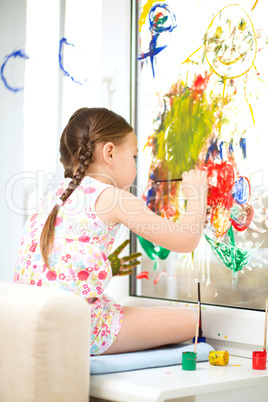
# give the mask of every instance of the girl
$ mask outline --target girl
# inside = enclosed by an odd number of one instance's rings
[[[49,193],[38,208],[38,212],[27,220],[16,266],[15,281],[37,286],[54,287],[68,291],[85,298],[91,306],[91,355],[109,354],[146,349],[162,345],[182,342],[195,336],[196,314],[190,308],[122,307],[103,293],[113,275],[108,257],[111,252],[114,239],[122,224],[140,236],[161,246],[177,252],[190,252],[196,248],[199,242],[205,222],[207,190],[207,178],[205,172],[195,171],[184,173],[182,183],[184,193],[187,199],[187,210],[179,224],[170,222],[156,215],[140,200],[128,191],[136,176],[137,140],[132,127],[121,117],[113,112],[103,108],[81,108],[73,114],[62,134],[60,142],[60,158],[65,170],[65,179],[55,192]]]

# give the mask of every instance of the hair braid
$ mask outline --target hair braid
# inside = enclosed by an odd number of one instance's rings
[[[85,173],[89,165],[92,161],[92,157],[93,155],[91,151],[87,149],[86,145],[80,148],[79,159],[79,166],[76,171],[74,175],[67,188],[60,198],[63,202],[65,202],[76,188],[78,187],[85,176]]]
[[[89,147],[87,143],[85,146],[82,146],[79,152],[79,166],[74,175],[67,188],[61,196],[60,199],[64,203],[70,196],[77,187],[78,187],[85,176],[85,174],[90,162],[92,162],[93,154]],[[49,267],[48,256],[53,244],[54,240],[54,228],[56,219],[60,206],[56,204],[52,210],[44,226],[40,239],[40,243],[42,256],[46,265]],[[48,238],[47,233],[52,233]]]
[[[72,178],[73,176],[73,172],[71,168],[66,168],[64,172],[64,177],[67,178]]]

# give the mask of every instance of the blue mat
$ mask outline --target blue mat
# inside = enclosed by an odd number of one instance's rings
[[[92,356],[90,359],[90,373],[91,375],[112,373],[142,369],[168,366],[182,364],[182,352],[189,351],[194,352],[194,344],[183,344],[172,345],[154,349],[136,352],[116,354],[114,355],[108,355]],[[210,351],[215,349],[207,343],[199,343],[197,346],[197,361],[208,361],[208,356]]]

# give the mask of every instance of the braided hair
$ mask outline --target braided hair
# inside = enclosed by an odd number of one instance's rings
[[[126,135],[132,132],[133,128],[128,124],[124,118],[113,112],[104,108],[81,108],[72,115],[62,134],[60,141],[60,160],[64,167],[64,177],[72,179],[60,199],[63,203],[68,199],[73,192],[80,184],[86,174],[87,169],[90,163],[94,162],[94,152],[96,145],[100,142],[112,142],[116,145],[120,145],[124,140]],[[60,208],[60,204],[56,204],[50,213],[44,225],[40,239],[40,246],[43,259],[47,267],[49,267],[48,257],[53,245],[54,239],[54,229],[57,216]]]

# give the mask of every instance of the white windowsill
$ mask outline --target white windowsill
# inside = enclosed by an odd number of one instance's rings
[[[196,371],[183,371],[181,365],[119,373],[91,376],[91,387],[90,394],[95,397],[110,401],[135,402],[161,402],[165,401],[192,402],[227,402],[237,401],[250,402],[266,402],[268,393],[268,370],[253,370],[251,357],[254,350],[262,350],[264,333],[264,313],[253,311],[225,308],[214,306],[202,306],[202,323],[207,342],[217,350],[227,350],[230,355],[230,360],[228,365],[224,367],[213,367],[207,362],[197,363]],[[152,305],[169,305],[170,307],[183,306],[195,307],[189,303],[188,304],[133,297],[128,297],[122,301],[122,305]]]

